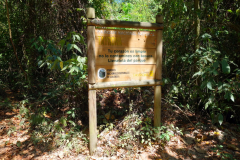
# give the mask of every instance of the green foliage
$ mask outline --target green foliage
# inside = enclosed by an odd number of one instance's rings
[[[38,46],[36,41],[34,44],[35,48],[40,52],[44,52],[45,56],[44,60],[39,60],[38,64],[41,68],[42,67],[46,64],[49,69],[54,70],[60,71],[64,74],[65,78],[69,78],[69,79],[73,84],[82,85],[81,81],[82,82],[85,80],[87,72],[87,59],[88,58],[77,55],[77,52],[81,52],[80,48],[76,45],[76,43],[80,43],[84,45],[85,45],[83,36],[80,34],[73,32],[69,32],[66,37],[66,38],[62,39],[58,44],[60,49],[56,46],[50,41],[44,41],[40,36],[39,39],[40,44]],[[68,52],[72,53],[71,54],[71,58],[67,60],[62,60],[62,55]],[[44,45],[48,47],[44,49]],[[44,43],[46,44],[41,44]]]
[[[16,131],[16,127],[14,126],[13,126],[9,128],[7,132],[7,135],[10,137],[12,134],[13,133]]]
[[[9,38],[8,21],[6,15],[6,8],[5,1],[1,1],[0,10],[0,33],[1,37],[0,48],[0,69],[1,81],[6,87],[14,92],[21,90],[21,98],[26,97],[39,97],[39,91],[42,91],[44,85],[49,77],[57,74],[55,71],[50,72],[44,67],[38,68],[39,61],[44,59],[50,52],[55,53],[55,57],[50,60],[54,62],[51,67],[55,69],[58,67],[58,62],[54,59],[59,57],[59,49],[59,47],[55,44],[66,35],[72,36],[74,39],[66,38],[69,44],[63,44],[67,47],[61,52],[65,54],[60,56],[65,61],[72,57],[73,49],[78,55],[85,56],[86,54],[86,47],[84,44],[83,36],[86,37],[85,30],[85,23],[83,22],[85,19],[85,10],[84,6],[88,1],[63,1],[54,1],[54,4],[47,0],[36,3],[30,0],[24,1],[18,1],[14,0],[12,1],[8,1],[12,38],[13,43],[16,49],[17,57],[16,56],[13,51],[13,46]],[[25,77],[20,67],[20,63],[27,76]],[[69,34],[67,35],[68,32],[74,34],[73,36]],[[77,35],[77,33],[81,33],[81,35]],[[49,40],[47,42],[43,39]],[[19,58],[19,64],[17,60]]]
[[[238,8],[236,1],[229,3],[220,0],[212,1],[201,1],[201,11],[196,11],[200,19],[201,25],[201,35],[198,39],[201,47],[196,50],[194,45],[195,33],[195,14],[193,9],[194,7],[194,3],[181,0],[175,0],[173,1],[166,1],[163,3],[161,12],[164,16],[164,22],[165,26],[164,31],[164,47],[165,53],[163,54],[165,58],[164,63],[163,72],[164,82],[167,94],[166,99],[172,103],[178,103],[178,105],[196,113],[200,111],[210,115],[214,123],[222,124],[225,120],[229,119],[229,113],[234,119],[236,123],[240,121],[239,115],[240,111],[236,106],[236,102],[239,98],[239,88],[240,86],[238,77],[239,73],[239,63],[240,65],[238,50],[239,35],[237,30],[230,27],[239,25],[238,17],[235,12]],[[225,14],[227,12],[230,14]]]
[[[8,109],[6,108],[10,109],[14,107],[12,105],[9,98],[6,98],[6,100],[5,98],[3,102],[0,102],[1,107]]]
[[[174,136],[174,133],[181,134],[182,134],[181,130],[180,130],[176,127],[175,129],[173,125],[169,126],[162,126],[157,128],[153,127],[151,122],[151,118],[137,115],[138,114],[133,113],[125,117],[125,118],[122,123],[123,123],[125,128],[124,130],[120,135],[121,146],[124,147],[128,145],[131,141],[138,141],[138,142],[143,144],[150,145],[151,146],[153,142],[157,142],[161,141],[161,144],[165,144],[168,140],[169,141],[172,136]]]
[[[64,133],[58,133],[57,136],[57,141],[56,141],[58,146],[66,146],[68,150],[73,150],[73,149],[77,152],[75,153],[79,153],[84,150],[85,150],[88,143],[88,140],[86,135],[79,131],[75,132],[77,131],[70,130],[70,131],[66,133],[62,132]]]
[[[23,116],[27,118],[29,118],[29,109],[25,107],[25,106],[28,101],[29,100],[24,100],[20,102],[20,107],[19,105],[20,111],[19,112],[21,116]]]
[[[230,67],[231,62],[230,62],[228,57],[223,55],[220,51],[218,51],[211,47],[211,35],[205,34],[202,36],[205,42],[206,48],[201,47],[193,56],[198,57],[197,65],[200,70],[192,76],[201,79],[201,84],[199,90],[201,94],[202,99],[204,99],[203,103],[205,103],[205,109],[209,109],[212,116],[213,121],[216,115],[218,115],[218,121],[221,126],[223,119],[223,113],[228,112],[231,108],[228,103],[223,103],[218,100],[222,100],[227,102],[231,101],[234,102],[234,94],[237,94],[239,86],[239,82],[233,80],[227,77],[236,77],[236,72],[231,72]],[[235,67],[239,67],[237,65],[232,62]]]
[[[102,15],[107,19],[122,20],[130,21],[149,22],[155,22],[155,15],[156,15],[158,11],[158,7],[162,6],[160,4],[153,0],[146,1],[138,0],[130,0],[132,1],[122,2],[113,1],[107,2],[109,1],[102,3],[101,10],[103,11]]]
[[[233,160],[233,155],[229,153],[225,153],[224,151],[224,147],[221,145],[217,145],[216,147],[212,148],[212,151],[219,157],[223,160],[228,160],[229,159]]]

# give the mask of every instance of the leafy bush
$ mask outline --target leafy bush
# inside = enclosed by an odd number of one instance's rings
[[[171,136],[174,136],[174,133],[183,133],[176,127],[175,129],[173,125],[169,126],[162,126],[157,128],[153,127],[151,122],[152,120],[147,115],[146,117],[142,115],[143,116],[138,115],[134,113],[127,116],[126,116],[122,123],[123,127],[120,133],[120,138],[122,148],[123,147],[127,146],[132,141],[152,146],[151,145],[155,142],[161,142],[159,143],[164,144],[168,141],[169,141]]]
[[[231,121],[236,123],[240,123],[240,119],[239,115],[240,111],[239,107],[236,107],[239,100],[239,63],[238,45],[239,39],[238,31],[232,27],[239,25],[239,16],[233,11],[237,11],[238,5],[235,1],[230,3],[222,0],[210,1],[201,1],[201,10],[192,10],[194,7],[194,3],[181,0],[175,0],[173,1],[165,1],[162,6],[163,9],[159,12],[164,15],[164,50],[163,55],[164,59],[163,64],[163,81],[165,85],[163,91],[166,99],[171,103],[175,103],[178,105],[196,113],[196,115],[202,114],[210,116],[215,124],[217,121],[220,125],[224,121]],[[203,36],[196,37],[196,13],[200,19],[200,35]],[[199,49],[195,44],[195,40],[199,41]],[[230,13],[226,15],[226,11]]]
[[[62,39],[58,44],[60,49],[56,46],[50,41],[45,41],[40,37],[39,36],[40,46],[35,43],[33,44],[39,52],[44,52],[45,56],[44,60],[39,60],[38,65],[39,63],[39,67],[43,67],[46,64],[49,69],[54,70],[61,71],[64,75],[65,73],[65,78],[69,78],[70,82],[74,84],[81,85],[81,81],[82,83],[85,79],[86,77],[87,65],[87,59],[88,58],[79,56],[76,51],[81,52],[80,48],[75,44],[78,43],[85,44],[82,36],[78,33],[73,32],[69,32],[66,37],[66,38]],[[61,57],[68,52],[72,53],[71,54],[71,58],[67,60],[63,61]],[[44,48],[44,44],[43,46],[42,43],[46,43],[47,48]]]
[[[240,87],[240,83],[235,79],[239,73],[239,69],[237,65],[232,61],[230,61],[228,56],[224,55],[220,52],[211,47],[214,44],[211,44],[211,37],[209,34],[205,34],[201,37],[204,39],[205,48],[201,47],[196,52],[193,56],[198,57],[197,65],[199,70],[193,76],[201,80],[201,82],[198,94],[201,96],[205,105],[205,109],[209,109],[213,122],[218,121],[221,126],[223,119],[223,115],[229,112],[234,112],[233,106],[235,99],[235,95],[237,96]],[[231,71],[231,64],[235,69]]]

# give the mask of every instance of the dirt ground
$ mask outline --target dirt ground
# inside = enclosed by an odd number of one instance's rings
[[[115,145],[119,140],[115,138],[118,131],[117,127],[113,128],[112,130],[99,133],[97,150],[94,156],[90,156],[88,148],[83,146],[82,150],[80,154],[75,154],[74,152],[63,147],[55,147],[55,142],[51,141],[47,142],[48,144],[42,142],[34,143],[31,138],[32,130],[27,120],[23,121],[23,117],[20,116],[19,109],[8,109],[8,110],[0,108],[0,160],[6,160],[11,159],[20,160],[37,159],[41,160],[45,159],[52,160],[62,159],[97,160],[133,159],[146,160],[168,160],[181,159],[186,160],[197,159],[201,160],[206,159],[240,159],[240,126],[236,124],[232,124],[225,122],[220,126],[214,126],[208,118],[197,117],[192,113],[180,110],[178,107],[165,104],[163,100],[162,109],[162,119],[163,125],[173,125],[181,130],[183,134],[177,133],[170,129],[169,130],[173,135],[169,141],[165,143],[155,142],[150,146],[131,142],[131,145],[124,147],[119,147]],[[14,103],[19,103],[15,101]]]

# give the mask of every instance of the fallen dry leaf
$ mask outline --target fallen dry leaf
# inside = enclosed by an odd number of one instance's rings
[[[218,132],[214,132],[214,135],[220,135],[222,133]]]
[[[208,145],[211,143],[208,141],[206,141],[205,144]]]
[[[10,146],[12,144],[9,142],[5,144],[7,145],[5,146]]]
[[[236,147],[236,146],[231,144],[227,144],[227,148],[233,150],[240,151],[240,149]]]
[[[5,143],[1,143],[0,145],[0,149],[1,148],[5,147]]]
[[[63,152],[59,152],[59,155],[58,153],[59,158],[62,158],[60,159],[64,158],[64,153]]]

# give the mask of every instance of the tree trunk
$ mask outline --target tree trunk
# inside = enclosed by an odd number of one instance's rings
[[[36,25],[35,21],[36,21],[35,1],[33,0],[29,0],[28,3],[29,3],[28,14],[28,22],[25,34],[26,34],[26,40],[25,42],[27,59],[28,75],[28,82],[29,84],[28,91],[30,94],[33,93],[34,90],[33,87],[35,83],[35,74],[34,76],[37,67],[36,63],[37,64],[36,60],[37,54],[34,48],[32,46],[31,48],[33,38],[35,38]]]
[[[198,14],[198,13],[200,10],[199,0],[194,0],[194,6],[195,22],[195,37],[194,41],[195,47],[195,52],[198,48],[199,50],[199,44],[200,28],[200,20]],[[196,114],[199,110],[198,101],[199,100],[198,93],[197,94],[196,98],[194,98],[196,103],[195,102],[196,106],[196,110],[195,112]],[[194,60],[194,73],[198,72],[197,71],[197,63],[198,59],[197,56]],[[200,80],[198,77],[196,80],[196,86],[199,86],[200,84]],[[197,91],[199,88],[200,87],[197,87]]]

